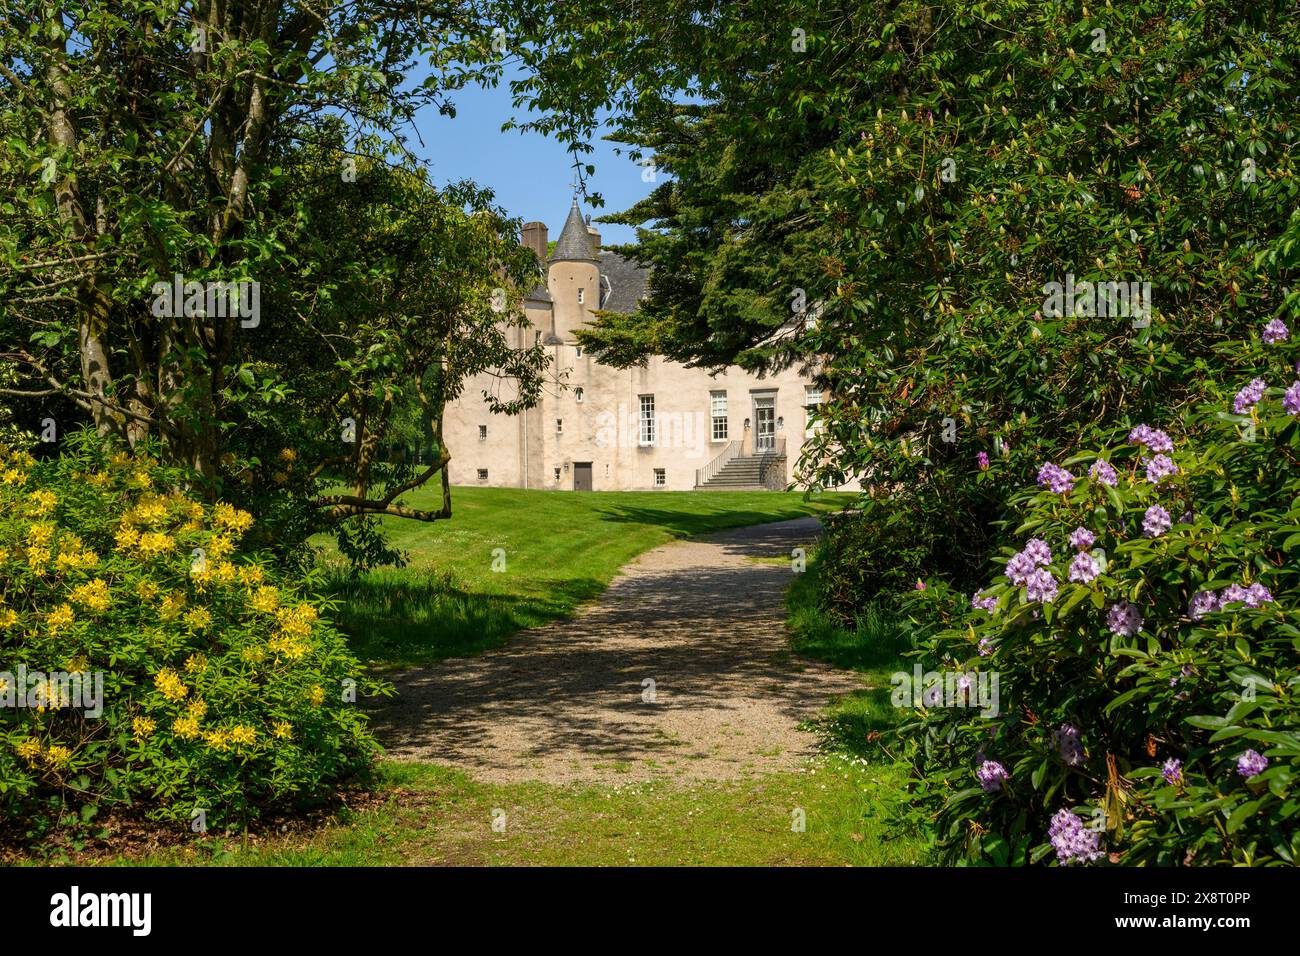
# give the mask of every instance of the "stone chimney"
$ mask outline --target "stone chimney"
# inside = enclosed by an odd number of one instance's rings
[[[522,244],[532,249],[538,257],[544,261],[548,255],[548,233],[547,226],[541,222],[535,221],[524,224],[522,228]]]
[[[600,250],[601,240],[600,232],[593,226],[590,213],[585,218],[586,228],[592,242],[594,251],[598,254]]]

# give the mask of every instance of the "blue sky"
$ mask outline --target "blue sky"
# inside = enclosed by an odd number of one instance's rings
[[[558,141],[535,133],[501,132],[501,124],[518,113],[512,108],[507,76],[497,88],[470,87],[453,95],[458,115],[452,119],[431,108],[423,111],[414,126],[424,144],[412,140],[409,144],[413,151],[430,164],[433,180],[439,185],[466,178],[495,190],[497,202],[513,216],[546,222],[550,239],[555,240],[571,205],[572,158]],[[625,209],[648,194],[656,184],[642,181],[642,167],[623,155],[616,155],[614,144],[598,140],[585,161],[597,167],[595,176],[588,178],[588,191],[602,194],[606,205],[595,211],[584,205],[583,212],[597,216]],[[597,224],[605,244],[632,242],[636,237],[633,228],[619,225]]]

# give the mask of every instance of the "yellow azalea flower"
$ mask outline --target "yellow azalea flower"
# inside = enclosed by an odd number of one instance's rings
[[[264,579],[264,573],[262,569],[259,565],[246,565],[238,569],[238,575],[240,583],[246,586],[257,584],[261,584]],[[4,559],[0,557],[0,562]]]
[[[277,588],[273,586],[262,586],[249,598],[249,605],[256,611],[269,614],[275,611],[279,603],[279,593]]]
[[[318,614],[314,607],[303,603],[292,608],[283,608],[276,612],[277,618],[285,634],[292,638],[299,639],[304,639],[310,635],[313,623],[317,620]]]
[[[70,594],[72,602],[96,612],[103,612],[109,607],[111,600],[107,584],[103,579],[97,578],[74,589]]]
[[[292,638],[282,633],[277,633],[268,643],[268,648],[278,656],[293,660],[301,659],[310,649],[310,645],[303,641]]]
[[[159,592],[159,586],[153,582],[146,579],[138,581],[136,587],[136,592],[140,599],[145,601],[152,600]]]
[[[164,521],[168,516],[166,503],[163,499],[156,497],[151,497],[141,501],[134,509],[134,522],[153,526]]]
[[[288,480],[288,476],[285,472],[277,471],[272,476],[274,483],[278,485],[282,485],[286,484]]]
[[[69,604],[63,603],[48,614],[46,618],[47,627],[50,633],[54,634],[72,624],[75,618],[74,611]]]
[[[159,610],[159,614],[162,619],[169,621],[177,617],[187,601],[184,594],[179,592],[171,592],[163,598]]]
[[[0,483],[7,485],[16,485],[23,484],[26,479],[26,475],[18,469],[13,468],[9,468],[0,473]]]
[[[234,545],[230,538],[222,535],[215,535],[209,540],[206,551],[206,555],[210,560],[217,561],[229,555],[233,550]]]
[[[287,448],[282,448],[279,454],[281,459],[291,463],[297,460],[297,455],[294,450]]]
[[[29,499],[32,503],[34,508],[37,512],[42,514],[47,513],[53,510],[57,503],[57,497],[51,492],[47,490],[39,490],[29,494]]]
[[[104,472],[98,472],[88,479],[89,483],[97,487],[103,487],[111,482],[111,476]]]
[[[185,662],[184,667],[185,671],[189,673],[201,673],[206,670],[208,663],[207,656],[201,653],[192,654]]]
[[[138,544],[140,540],[140,532],[133,528],[123,525],[114,535],[118,551],[129,551],[135,548]]]
[[[155,677],[154,681],[157,689],[165,698],[174,702],[178,702],[188,695],[189,689],[181,680],[174,670],[170,668],[163,668]]]
[[[28,548],[28,566],[32,573],[38,575],[43,575],[50,559],[50,555],[47,549],[38,547]]]
[[[70,763],[72,754],[69,748],[59,745],[53,745],[48,748],[45,753],[45,759],[48,765],[52,767],[59,767],[64,766]]]
[[[197,699],[187,704],[187,713],[198,721],[207,716],[208,706],[202,699]]]
[[[292,735],[292,725],[284,721],[278,721],[273,724],[273,736],[279,739],[291,739]]]
[[[8,550],[4,548],[0,548],[0,564],[3,564],[7,559],[9,555]]]
[[[204,740],[210,748],[223,752],[231,750],[231,742],[229,733],[221,730],[214,730],[203,733]]]
[[[176,541],[170,536],[165,534],[153,532],[148,532],[140,535],[138,550],[145,559],[156,557],[174,549]]]
[[[253,520],[249,513],[224,503],[219,503],[214,506],[213,513],[213,518],[216,524],[239,536],[251,527]]]
[[[256,732],[255,728],[245,725],[236,725],[228,731],[228,739],[236,745],[251,745],[255,743],[256,739]]]
[[[156,728],[156,723],[153,719],[146,717],[135,717],[132,723],[133,729],[133,733],[136,739],[141,740],[153,734]]]
[[[325,691],[319,686],[314,686],[309,693],[309,700],[312,706],[320,706],[325,701]]]
[[[78,655],[65,662],[65,670],[70,673],[85,673],[89,671],[89,662],[85,655]]]
[[[31,524],[27,531],[26,540],[29,548],[33,547],[46,548],[50,543],[55,529],[52,524],[39,522]]]
[[[18,755],[30,764],[33,764],[42,754],[43,750],[41,744],[34,739],[28,738],[17,745],[15,749]]]
[[[172,724],[172,731],[175,736],[184,739],[192,739],[197,738],[200,734],[200,729],[198,721],[195,717],[186,715],[176,718]]]
[[[135,470],[128,480],[128,485],[131,487],[146,490],[152,487],[152,479],[146,471],[142,470]]]
[[[184,622],[190,629],[198,631],[206,629],[210,625],[212,620],[210,612],[205,608],[195,608],[184,615]]]
[[[14,626],[18,620],[18,616],[16,612],[11,609],[0,609],[0,629],[8,629]]]
[[[220,584],[224,586],[229,586],[234,582],[236,575],[236,570],[234,566],[228,562],[222,562],[213,567],[212,572],[213,578]]]

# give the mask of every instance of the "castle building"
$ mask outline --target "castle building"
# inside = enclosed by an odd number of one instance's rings
[[[553,250],[548,256],[547,226],[537,221],[523,225],[523,240],[547,265],[547,282],[524,297],[523,309],[529,325],[509,329],[515,348],[541,344],[551,353],[549,380],[540,403],[515,416],[492,414],[483,400],[484,391],[496,394],[508,386],[490,376],[476,376],[444,413],[444,438],[451,452],[450,477],[452,484],[560,490],[702,490],[786,487],[803,443],[812,432],[821,395],[811,378],[794,369],[761,377],[733,367],[716,374],[653,356],[644,366],[620,370],[597,362],[576,343],[575,332],[593,320],[595,310],[632,313],[645,295],[647,271],[616,253],[601,249],[599,233],[582,217],[576,198]]]

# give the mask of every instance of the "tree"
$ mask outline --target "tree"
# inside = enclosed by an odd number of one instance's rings
[[[396,496],[426,479],[382,475],[374,457],[393,408],[403,401],[421,402],[441,460],[440,403],[457,393],[464,376],[490,366],[520,380],[522,401],[532,394],[539,356],[507,348],[503,332],[487,321],[493,288],[510,297],[536,270],[511,241],[515,228],[481,191],[462,186],[437,195],[409,161],[400,129],[424,105],[455,114],[449,94],[473,78],[490,80],[501,68],[483,3],[374,0],[305,4],[295,0],[17,0],[0,13],[0,182],[0,330],[4,335],[0,393],[13,403],[69,399],[101,432],[134,444],[154,433],[172,461],[190,467],[207,496],[275,435],[330,451],[298,469],[320,478],[344,468],[351,493],[324,496],[299,487],[326,522],[372,513],[406,514]],[[358,422],[355,452],[339,451],[340,418]],[[433,67],[428,81],[412,85],[405,80],[421,59]]]
[[[776,18],[754,3],[679,3],[652,20],[620,27],[589,5],[566,5],[564,14],[620,41],[615,49],[595,48],[574,71],[558,66],[582,42],[559,30],[539,47],[523,99],[551,111],[541,124],[580,141],[603,106],[615,112],[613,138],[650,157],[667,176],[646,201],[610,219],[643,225],[631,254],[654,268],[649,300],[634,317],[610,316],[584,339],[604,360],[627,364],[651,352],[709,365],[817,360],[826,390],[821,435],[806,452],[800,473],[814,485],[864,477],[894,509],[915,507],[917,535],[934,535],[925,567],[974,574],[988,555],[1006,495],[1069,439],[1087,438],[1104,418],[1178,420],[1199,395],[1205,367],[1225,360],[1215,345],[1296,308],[1287,234],[1295,222],[1296,10],[1292,4],[1189,1],[1089,6],[975,2],[784,5]],[[1088,305],[1051,314],[1051,283],[1069,284]],[[564,95],[597,89],[602,73],[612,92],[599,104]],[[1152,289],[1152,300],[1129,301],[1129,282]],[[1092,307],[1103,289],[1124,311]],[[991,470],[981,475],[977,452],[993,456]]]

